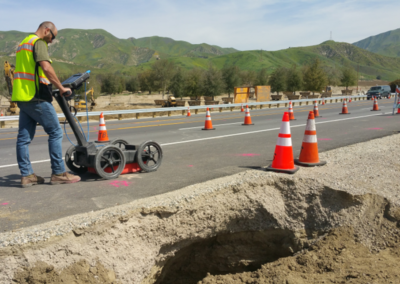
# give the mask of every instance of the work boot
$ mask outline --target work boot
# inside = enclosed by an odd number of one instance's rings
[[[78,176],[74,175],[67,172],[65,172],[61,174],[52,174],[50,182],[52,185],[59,184],[67,184],[79,182],[82,179]]]
[[[44,178],[41,177],[34,174],[31,174],[31,175],[24,177],[21,178],[21,186],[24,188],[29,187],[33,185],[39,184],[43,184],[44,182]]]

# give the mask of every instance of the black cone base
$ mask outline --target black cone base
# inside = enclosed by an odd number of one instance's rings
[[[322,166],[326,164],[328,162],[324,161],[320,161],[319,163],[308,163],[300,162],[297,158],[296,160],[295,158],[294,163],[297,165],[305,167],[309,167]]]
[[[267,171],[271,171],[279,173],[283,173],[292,174],[296,173],[299,169],[296,165],[294,169],[282,169],[272,168],[272,166],[270,166],[264,169]]]

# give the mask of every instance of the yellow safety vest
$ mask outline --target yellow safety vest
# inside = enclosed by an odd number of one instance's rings
[[[18,47],[16,55],[16,66],[14,74],[13,92],[12,97],[12,101],[19,101],[24,102],[32,100],[39,89],[39,84],[43,84],[48,85],[51,83],[48,79],[39,64],[37,75],[35,72],[36,63],[33,56],[34,45],[36,41],[40,39],[37,35],[30,35],[24,39]],[[36,85],[34,84],[36,79]]]

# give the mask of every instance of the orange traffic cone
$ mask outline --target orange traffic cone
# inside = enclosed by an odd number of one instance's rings
[[[370,111],[380,111],[380,109],[379,109],[377,100],[376,99],[374,100],[373,109]]]
[[[281,173],[285,173],[294,174],[299,168],[294,165],[293,153],[290,126],[289,115],[286,111],[283,116],[281,125],[280,129],[272,163],[269,167],[266,168],[267,171],[273,171]]]
[[[246,106],[246,110],[244,124],[241,125],[255,125],[252,122],[249,109],[247,105]]]
[[[387,97],[387,99],[391,99],[391,96],[390,93]]]
[[[325,105],[325,102],[323,97],[322,100],[322,105]]]
[[[304,136],[301,150],[300,154],[299,159],[295,159],[294,162],[297,165],[308,167],[319,166],[325,165],[326,161],[319,161],[318,146],[317,139],[315,122],[314,113],[310,110],[309,114],[306,128]]]
[[[338,113],[341,114],[351,114],[347,112],[349,111],[348,110],[346,100],[343,101],[342,113]]]
[[[371,97],[371,100],[374,101],[374,97]]]
[[[289,101],[289,107],[288,111],[289,115],[289,120],[296,120],[294,116],[293,108],[292,103],[293,102]]]
[[[187,117],[190,117],[191,115],[190,111],[190,107],[188,107],[187,113]]]
[[[241,112],[244,112],[243,103],[241,106]]]
[[[103,113],[103,111],[100,115],[99,128],[98,137],[98,141],[94,141],[100,143],[106,142],[110,142],[108,136],[106,128],[105,121]]]
[[[316,117],[320,117],[318,108],[318,104],[317,101],[314,101],[314,110],[313,110],[315,118]]]
[[[215,130],[215,128],[213,128],[210,114],[209,108],[207,108],[206,114],[205,127],[201,130]]]
[[[350,96],[348,101],[349,101],[350,104],[352,101],[351,97]]]
[[[2,109],[1,112],[0,116],[4,116],[3,111]]]
[[[400,106],[398,104],[397,113],[395,114],[400,114]]]

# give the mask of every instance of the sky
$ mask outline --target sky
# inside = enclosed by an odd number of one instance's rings
[[[283,0],[231,0],[227,1],[217,0],[198,0],[194,1],[174,0],[111,0],[30,1],[22,0],[18,1],[0,0],[1,13],[0,31],[16,30],[26,32],[35,31],[38,25],[45,20],[53,21],[59,30],[67,28],[82,29],[104,29],[119,38],[159,36],[186,41],[194,44],[203,43],[225,47],[231,47],[241,50],[278,50],[292,47],[316,45],[330,39],[331,31],[333,41],[353,43],[373,35],[400,28],[399,12],[400,0],[382,0],[378,1],[364,0],[332,0],[328,1],[306,0],[301,1]]]

